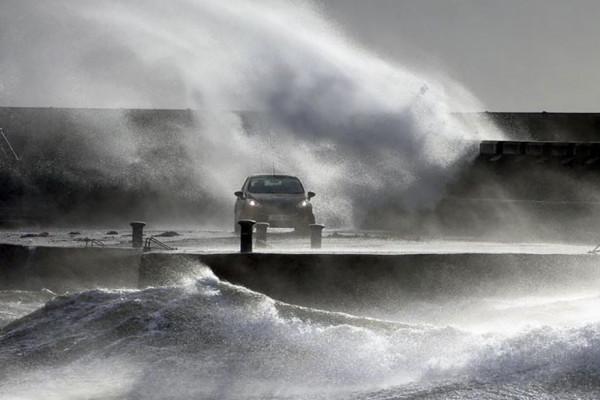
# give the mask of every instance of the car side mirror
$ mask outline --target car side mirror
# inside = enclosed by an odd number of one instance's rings
[[[308,199],[312,199],[311,198],[316,196],[316,193],[315,193],[311,191],[310,190],[307,194]]]
[[[234,192],[234,195],[239,198],[241,199],[243,196],[243,192],[241,191],[238,191]]]

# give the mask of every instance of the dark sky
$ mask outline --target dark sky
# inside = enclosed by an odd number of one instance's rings
[[[600,111],[600,80],[598,76],[600,69],[600,2],[596,0],[379,0],[372,1],[353,0],[321,0],[320,4],[338,25],[366,47],[395,60],[428,69],[441,69],[449,76],[460,82],[478,98],[488,110],[509,111],[570,111],[591,112]]]

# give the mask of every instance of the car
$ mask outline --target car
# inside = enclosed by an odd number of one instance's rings
[[[262,174],[249,176],[245,181],[240,191],[234,193],[237,198],[234,209],[234,232],[240,232],[239,220],[246,219],[269,223],[269,227],[293,228],[297,231],[303,232],[308,230],[308,226],[315,223],[312,205],[310,201],[316,194],[310,191],[306,192],[298,177],[287,175]]]

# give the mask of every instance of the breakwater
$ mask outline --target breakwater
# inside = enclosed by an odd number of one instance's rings
[[[0,244],[0,290],[39,290],[44,288],[56,292],[81,290],[99,287],[136,287],[138,277],[141,251],[134,249],[121,248],[75,247],[53,247]]]
[[[377,307],[409,301],[439,301],[445,298],[538,295],[554,294],[562,290],[594,288],[600,286],[600,259],[594,255],[552,254],[497,254],[475,253],[453,254],[272,254],[266,253],[240,254],[166,254],[154,253],[141,256],[139,287],[159,285],[176,285],[188,276],[192,276],[199,263],[208,266],[219,279],[243,286],[278,300],[309,307],[342,310],[350,310],[359,307]]]
[[[208,266],[219,279],[265,294],[275,299],[304,306],[343,309],[362,304],[372,306],[410,300],[434,300],[449,297],[473,297],[542,295],[576,287],[581,290],[597,288],[600,284],[600,258],[589,254],[522,254],[518,253],[400,254],[257,253],[250,254],[230,253],[197,253],[165,252],[143,253],[130,249],[31,247],[12,245],[0,245],[0,289],[37,289],[46,288],[54,291],[77,290],[100,287],[121,287],[140,288],[176,285],[187,279],[194,279],[197,269]]]

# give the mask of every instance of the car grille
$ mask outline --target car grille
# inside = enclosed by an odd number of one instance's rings
[[[269,215],[287,215],[296,214],[297,210],[295,206],[291,205],[268,205],[268,204],[263,206],[263,208],[262,212]]]

